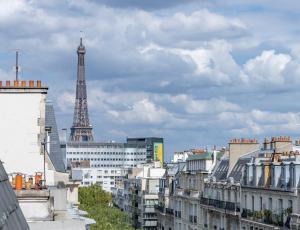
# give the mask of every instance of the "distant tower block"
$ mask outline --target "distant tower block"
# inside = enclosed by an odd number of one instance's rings
[[[87,99],[87,94],[85,76],[85,69],[84,56],[86,51],[84,46],[82,43],[82,38],[80,38],[80,44],[77,50],[78,58],[77,75],[76,96],[75,107],[74,111],[73,124],[71,128],[70,141],[93,141],[92,127],[89,122],[88,110]]]

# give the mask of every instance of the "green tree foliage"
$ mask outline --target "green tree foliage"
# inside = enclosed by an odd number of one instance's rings
[[[79,187],[79,195],[80,209],[87,211],[89,213],[88,217],[94,219],[97,223],[90,228],[93,230],[134,230],[131,226],[131,222],[126,214],[120,210],[109,205],[112,203],[112,198],[110,193],[105,192],[100,186],[95,185],[88,187]]]

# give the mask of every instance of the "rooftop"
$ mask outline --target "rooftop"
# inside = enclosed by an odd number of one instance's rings
[[[0,208],[0,229],[7,230],[11,229],[16,230],[20,230],[29,229],[29,227],[21,210],[19,206],[19,204],[15,194],[10,184],[8,177],[4,168],[2,164],[2,162],[0,162],[0,201],[1,199]]]
[[[22,92],[26,93],[29,92],[47,92],[48,88],[47,86],[42,86],[42,84],[40,80],[37,80],[36,82],[32,80],[28,81],[10,81],[8,80],[4,82],[0,81],[0,91],[1,93]]]

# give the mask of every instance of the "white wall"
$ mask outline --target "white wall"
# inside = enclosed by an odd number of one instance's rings
[[[40,117],[43,125],[44,125],[45,117],[45,94],[37,93],[3,93],[3,90],[10,90],[8,89],[1,89],[0,94],[0,106],[1,110],[0,115],[0,160],[4,162],[4,167],[8,173],[17,172],[33,175],[38,171],[43,172],[43,156],[41,152],[41,146],[38,137],[41,132],[41,127],[37,124]]]

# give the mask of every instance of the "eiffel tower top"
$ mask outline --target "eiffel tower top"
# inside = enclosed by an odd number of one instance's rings
[[[78,54],[81,53],[85,54],[86,50],[85,49],[85,45],[84,47],[82,40],[82,36],[80,39],[80,43],[78,47],[77,52]]]
[[[75,106],[74,111],[73,124],[71,128],[70,141],[93,141],[92,127],[89,122],[88,110],[87,95],[85,75],[85,67],[84,56],[86,52],[85,47],[82,42],[82,38],[80,38],[80,43],[77,50],[78,59],[77,70],[77,74],[76,95]]]

